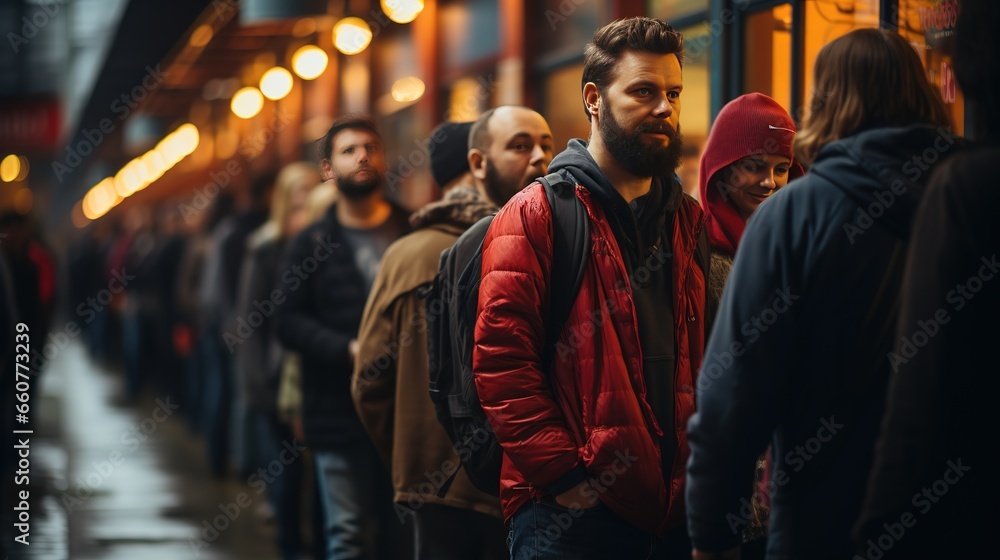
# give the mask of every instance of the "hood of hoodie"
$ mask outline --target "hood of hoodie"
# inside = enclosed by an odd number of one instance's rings
[[[946,130],[927,125],[871,129],[831,143],[821,149],[809,173],[826,180],[853,200],[864,210],[878,206],[885,210],[877,221],[898,236],[907,237],[915,210],[936,163],[944,159],[959,148],[959,140]]]
[[[634,248],[638,246],[637,240],[638,230],[648,231],[648,227],[655,227],[665,212],[675,212],[681,205],[683,194],[680,185],[673,177],[663,178],[654,178],[650,192],[644,199],[638,219],[630,206],[614,187],[588,151],[586,142],[580,139],[573,139],[568,142],[567,148],[553,159],[549,166],[549,172],[569,172],[577,182],[588,190],[592,198],[602,207],[609,218],[615,231],[626,235]]]
[[[496,213],[499,209],[476,189],[470,186],[458,186],[448,190],[442,199],[428,204],[412,214],[409,219],[411,225],[414,229],[418,229],[440,225],[452,226],[464,230],[477,222],[482,218]]]

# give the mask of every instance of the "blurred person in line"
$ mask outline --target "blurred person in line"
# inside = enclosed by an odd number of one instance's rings
[[[752,515],[749,501],[755,465],[769,443],[775,460],[769,478],[770,511],[767,558],[848,558],[853,550],[849,530],[859,512],[883,406],[892,329],[897,311],[893,299],[900,289],[902,262],[916,205],[931,173],[916,166],[933,167],[922,156],[932,150],[937,161],[955,148],[943,103],[927,80],[918,56],[904,38],[890,30],[863,29],[850,32],[823,47],[815,62],[815,91],[807,118],[793,141],[796,160],[812,165],[809,174],[770,196],[753,214],[742,237],[705,354],[706,358],[698,382],[698,409],[689,424],[690,457],[687,490],[688,522],[696,559],[740,557],[740,531]]]
[[[511,558],[686,558],[691,554],[684,525],[683,486],[687,450],[683,430],[694,406],[693,384],[704,342],[705,274],[709,259],[702,212],[696,200],[684,194],[675,174],[682,152],[679,118],[681,109],[683,36],[662,20],[637,17],[615,21],[598,30],[586,48],[581,88],[584,109],[591,126],[589,142],[574,138],[548,167],[572,183],[590,218],[587,260],[580,288],[557,342],[567,350],[543,364],[551,290],[552,274],[553,221],[543,188],[537,181],[517,194],[497,214],[484,241],[473,363],[477,393],[504,452],[499,495],[510,530]]]
[[[155,303],[151,308],[150,326],[151,330],[152,370],[156,377],[158,389],[166,395],[170,395],[179,404],[185,396],[182,360],[175,350],[174,335],[175,327],[180,321],[179,307],[177,301],[177,285],[181,263],[184,253],[186,240],[180,231],[179,215],[168,201],[156,209],[156,218],[158,223],[156,247],[150,257],[151,293]]]
[[[216,347],[215,341],[209,341],[210,335],[206,329],[207,320],[201,307],[199,291],[205,263],[212,246],[211,234],[223,219],[232,214],[234,203],[231,193],[221,191],[209,208],[196,213],[183,215],[189,238],[179,266],[177,285],[178,320],[173,333],[175,352],[184,358],[184,369],[185,389],[180,410],[187,415],[189,429],[193,432],[200,432],[205,428],[206,418],[203,409],[203,398],[206,374],[205,365],[211,361],[207,354],[211,348],[213,352]],[[182,207],[178,206],[179,214]]]
[[[146,206],[136,206],[128,209],[125,218],[126,237],[118,247],[110,263],[109,275],[113,277],[120,274],[126,281],[119,305],[121,321],[122,349],[124,372],[124,398],[128,401],[134,401],[145,386],[149,372],[155,364],[152,348],[153,310],[158,304],[153,290],[155,278],[151,257],[157,245],[156,233],[150,208]]]
[[[243,426],[231,423],[231,418],[242,418],[239,414],[233,414],[234,405],[239,412],[240,403],[235,402],[232,356],[232,350],[225,342],[226,334],[236,333],[235,308],[240,270],[250,234],[267,220],[269,203],[274,185],[274,175],[262,174],[252,179],[241,210],[220,222],[212,232],[212,245],[207,254],[199,287],[199,298],[205,331],[206,350],[203,363],[204,384],[203,409],[205,424],[208,462],[212,474],[222,477],[226,472],[231,455],[235,456],[242,474],[249,475],[247,463],[242,455],[244,447],[231,445],[239,441]]]
[[[421,294],[437,275],[441,252],[453,245],[463,232],[484,217],[491,215],[534,178],[545,175],[553,154],[552,134],[544,118],[530,108],[506,106],[486,111],[475,123],[442,123],[430,136],[430,165],[434,179],[444,196],[409,217],[415,231],[389,246],[365,310],[359,333],[359,355],[354,367],[353,394],[358,413],[393,476],[395,509],[401,522],[413,517],[416,560],[447,560],[508,558],[498,498],[476,490],[463,470],[459,469],[444,497],[421,490],[428,482],[441,487],[441,482],[426,473],[442,472],[442,465],[460,465],[459,458],[439,421],[427,392],[429,381],[425,302]],[[398,347],[398,340],[406,340],[407,344]],[[440,478],[454,475],[446,470]]]
[[[106,306],[102,304],[99,310],[95,310],[94,323],[97,339],[94,344],[97,346],[99,359],[106,365],[114,367],[120,366],[122,362],[121,312],[124,293],[116,294],[112,293],[110,301]],[[112,277],[112,259],[120,248],[127,245],[129,237],[125,230],[123,217],[119,212],[100,219],[99,224],[107,224],[107,232],[99,247],[99,284],[102,288],[107,287]]]
[[[803,175],[801,167],[795,162],[792,147],[796,127],[788,113],[773,99],[760,93],[751,93],[739,97],[725,105],[714,121],[701,161],[699,190],[701,203],[706,215],[706,224],[711,250],[706,322],[712,324],[747,220],[761,203],[790,181]],[[757,486],[752,499],[753,516],[743,528],[743,560],[765,557],[767,518],[766,460],[763,456],[758,462],[754,481]]]
[[[328,558],[375,558],[377,548],[385,558],[392,558],[393,532],[400,525],[391,519],[390,481],[354,409],[350,392],[350,379],[358,348],[357,334],[364,306],[386,247],[410,230],[406,212],[384,197],[386,162],[383,140],[372,117],[353,114],[338,118],[319,144],[323,176],[336,182],[338,197],[321,220],[308,227],[292,240],[276,276],[276,287],[286,292],[287,301],[275,310],[275,331],[285,348],[300,354],[305,443],[313,449],[323,504]]]
[[[277,398],[277,414],[280,421],[289,426],[292,434],[299,442],[304,442],[305,438],[302,423],[301,357],[295,352],[284,349]],[[322,498],[315,474],[315,463],[311,449],[305,449],[304,479],[314,482],[308,490],[310,501],[309,512],[311,521],[310,534],[312,539],[308,547],[314,558],[326,558],[326,542],[323,513]],[[336,187],[332,179],[327,179],[311,190],[306,201],[306,223],[312,224],[322,219],[337,196]]]
[[[66,284],[66,312],[82,328],[84,341],[92,359],[103,360],[99,315],[103,317],[104,311],[99,312],[87,306],[87,297],[93,297],[106,287],[102,285],[104,276],[104,261],[101,250],[110,217],[91,223],[71,245],[66,258],[67,267]]]
[[[285,450],[284,444],[294,445],[296,441],[289,426],[278,419],[276,408],[279,378],[284,360],[284,353],[273,330],[273,314],[276,307],[284,303],[284,295],[276,297],[274,278],[287,242],[307,226],[307,199],[311,190],[320,182],[320,176],[314,165],[306,162],[295,162],[284,167],[278,175],[268,222],[251,234],[241,276],[239,294],[236,301],[237,333],[227,336],[227,341],[235,350],[236,368],[250,419],[247,437],[257,439],[259,452],[251,468],[265,468]],[[301,457],[297,457],[266,489],[276,518],[278,547],[283,559],[290,560],[300,557],[302,546],[300,522],[300,502],[303,468]]]
[[[993,2],[962,2],[955,31],[954,70],[969,109],[977,117],[976,143],[970,150],[955,155],[935,170],[916,214],[906,268],[899,322],[889,360],[892,367],[886,410],[865,501],[855,532],[857,554],[888,560],[918,558],[986,558],[998,556],[995,535],[1000,519],[996,505],[1000,499],[1000,466],[994,442],[999,425],[995,412],[995,397],[999,392],[995,346],[1000,338],[1000,285],[997,253],[1000,248],[1000,228],[994,211],[1000,204],[995,165],[1000,158],[1000,54],[1000,4]]]

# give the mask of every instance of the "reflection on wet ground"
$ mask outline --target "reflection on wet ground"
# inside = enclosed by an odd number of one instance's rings
[[[128,405],[116,404],[121,378],[100,368],[91,361],[81,347],[72,344],[57,356],[43,375],[36,400],[40,417],[31,441],[31,520],[29,546],[12,543],[11,506],[3,505],[3,541],[9,558],[133,560],[148,560],[194,558],[212,560],[277,558],[273,523],[266,520],[266,496],[239,480],[212,478],[205,463],[203,439],[188,432],[186,420],[176,411],[177,399],[171,395],[146,394]]]

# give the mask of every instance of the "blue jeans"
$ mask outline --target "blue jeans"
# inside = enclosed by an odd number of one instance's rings
[[[233,385],[230,355],[220,341],[218,328],[209,328],[203,334],[205,345],[204,360],[200,371],[203,376],[203,387],[204,393],[201,400],[202,418],[206,437],[208,461],[211,472],[216,476],[223,476],[227,471],[230,452],[230,422],[233,400]]]
[[[277,529],[278,548],[283,560],[292,560],[301,558],[302,547],[301,502],[304,467],[304,456],[295,457],[290,463],[285,463],[286,444],[295,445],[295,439],[289,427],[279,422],[276,417],[250,411],[255,423],[260,450],[256,468],[268,469],[271,462],[279,459],[285,466],[281,475],[274,477],[274,482],[267,487],[268,500],[275,514]]]
[[[340,444],[334,448],[315,449],[316,477],[322,501],[328,560],[361,559],[373,559],[377,557],[376,537],[378,530],[380,510],[388,504],[381,504],[382,495],[377,491],[377,485],[383,483],[379,476],[383,471],[373,447],[367,442]]]
[[[557,504],[549,498],[538,501],[532,500],[520,508],[511,519],[508,540],[511,560],[604,560],[609,559],[632,560],[643,560],[653,558],[668,558],[662,540],[629,524],[602,503],[588,509],[569,509]]]

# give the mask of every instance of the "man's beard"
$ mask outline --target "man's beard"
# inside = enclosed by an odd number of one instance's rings
[[[361,180],[356,180],[354,177],[356,173],[344,176],[337,175],[335,178],[338,191],[346,198],[351,199],[362,199],[367,197],[373,193],[383,182],[384,178],[376,169],[369,179]]]
[[[632,133],[627,133],[615,119],[607,104],[602,104],[599,117],[599,132],[605,147],[626,171],[637,177],[665,176],[674,172],[679,167],[682,150],[682,140],[679,129],[675,131],[666,121],[649,122],[638,125]],[[643,144],[642,135],[646,132],[654,132],[667,134],[669,140],[668,145],[657,144],[648,146]]]
[[[526,185],[520,185],[520,178],[513,181],[501,175],[498,169],[492,164],[491,160],[486,159],[486,167],[485,188],[487,196],[493,203],[499,207],[504,206],[512,197],[523,189]]]

